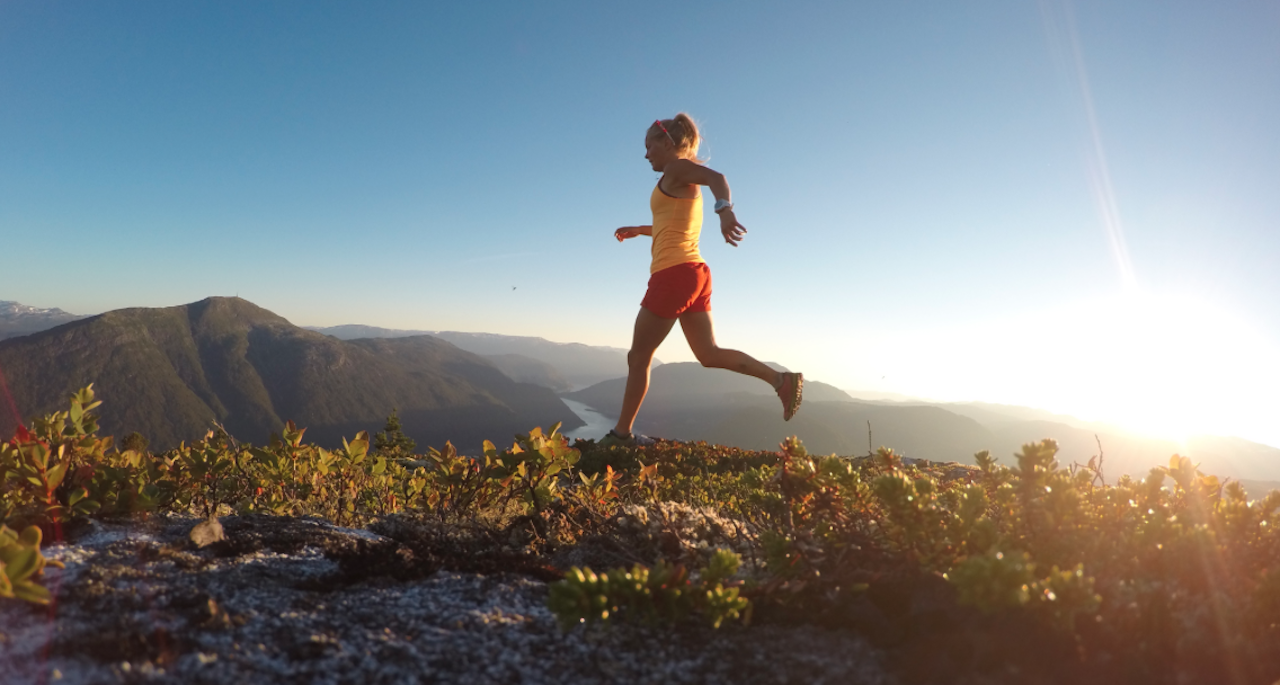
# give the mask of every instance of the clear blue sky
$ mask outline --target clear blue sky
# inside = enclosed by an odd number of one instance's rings
[[[654,118],[686,110],[702,123],[709,165],[727,174],[748,238],[736,251],[708,234],[702,248],[715,276],[715,314],[720,341],[849,389],[1028,404],[1165,432],[1222,432],[1280,444],[1280,94],[1280,4],[1275,2],[689,3],[0,2],[0,224],[5,246],[0,298],[87,314],[131,306],[165,306],[236,293],[301,325],[359,323],[398,328],[474,330],[625,347],[647,275],[647,244],[612,241],[614,227],[649,222],[647,200],[656,177],[643,158],[643,131]],[[678,332],[658,353],[665,360],[691,359]]]

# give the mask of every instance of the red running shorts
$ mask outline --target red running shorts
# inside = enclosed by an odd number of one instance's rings
[[[709,269],[704,262],[689,262],[666,268],[652,274],[641,306],[662,318],[674,319],[687,312],[710,312],[711,278]]]

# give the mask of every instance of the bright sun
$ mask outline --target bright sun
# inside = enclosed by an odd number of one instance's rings
[[[1067,380],[1070,395],[1061,400],[1099,418],[1112,420],[1136,430],[1179,439],[1198,433],[1223,433],[1251,413],[1267,405],[1272,384],[1265,382],[1264,366],[1269,360],[1262,338],[1220,309],[1198,299],[1131,295],[1077,313],[1076,321],[1093,321],[1095,325],[1077,344],[1061,351],[1075,377],[1091,379],[1097,386],[1085,387]]]
[[[1280,445],[1276,408],[1280,376],[1280,352],[1245,321],[1199,297],[1132,293],[944,331],[917,331],[865,352],[886,360],[897,376],[899,392],[950,400],[982,400],[1030,406],[1116,424],[1138,432],[1179,440],[1195,434],[1234,435]]]

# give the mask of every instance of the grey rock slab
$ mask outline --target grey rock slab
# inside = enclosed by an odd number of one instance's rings
[[[728,626],[716,631],[699,625],[657,626],[632,625],[581,626],[564,633],[546,606],[546,584],[514,573],[486,575],[440,571],[409,582],[375,575],[350,583],[331,554],[384,538],[368,531],[339,528],[317,520],[266,517],[226,517],[228,539],[194,551],[186,539],[195,518],[158,517],[144,524],[97,524],[73,544],[50,544],[45,555],[65,562],[66,570],[48,569],[45,582],[58,600],[50,608],[0,600],[0,669],[5,683],[201,683],[235,685],[253,683],[888,683],[879,654],[855,634],[812,627]]]

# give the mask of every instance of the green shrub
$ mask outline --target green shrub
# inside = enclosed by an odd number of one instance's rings
[[[38,526],[30,526],[20,534],[0,524],[0,597],[15,598],[31,602],[44,604],[50,601],[49,592],[33,580],[41,575],[46,564],[62,568],[61,562],[48,560],[41,554],[40,547],[42,535]]]
[[[696,579],[691,579],[683,565],[673,566],[661,561],[651,569],[639,564],[629,569],[617,569],[599,575],[588,569],[570,568],[563,580],[553,583],[549,589],[548,605],[566,630],[580,623],[609,620],[621,617],[651,622],[676,622],[693,615],[700,616],[716,629],[725,621],[743,618],[751,603],[740,597],[738,587],[726,587],[725,582],[737,572],[740,562],[738,555],[726,550],[717,550],[708,565],[700,570]]]

